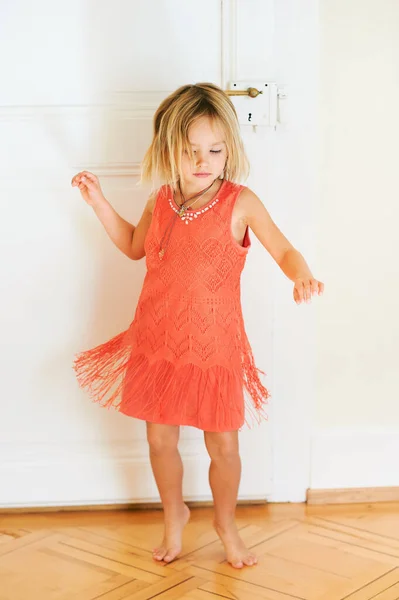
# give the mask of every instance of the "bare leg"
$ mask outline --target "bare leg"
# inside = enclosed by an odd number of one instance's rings
[[[164,510],[164,536],[160,546],[153,551],[153,556],[156,560],[170,562],[181,552],[182,544],[182,532],[190,516],[190,512],[183,500],[182,491],[183,466],[177,446],[179,437],[179,427],[152,423],[147,422],[147,439],[149,443],[149,452],[152,469]]]
[[[209,472],[209,479],[214,501],[215,515],[213,524],[225,548],[227,560],[234,568],[241,568],[245,565],[251,566],[257,563],[257,557],[247,548],[239,535],[235,520],[235,512],[241,472],[241,461],[238,446],[238,431],[229,432],[204,432],[205,443],[211,460]]]

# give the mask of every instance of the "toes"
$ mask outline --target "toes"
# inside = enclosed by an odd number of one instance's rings
[[[256,564],[257,562],[257,557],[253,555],[249,555],[243,560],[244,564],[248,566],[252,566]]]
[[[163,558],[162,554],[155,554],[153,557],[154,559],[158,561],[162,561],[163,559]]]
[[[178,552],[176,552],[170,551],[166,553],[163,560],[166,562],[170,562],[174,560],[177,556]]]
[[[161,561],[163,560],[166,553],[166,550],[160,549],[156,549],[153,553],[153,558],[159,561]]]
[[[168,550],[164,548],[157,548],[159,549],[154,549],[153,554],[153,558],[159,561],[169,562],[173,561],[176,557],[178,553],[173,550]]]
[[[241,561],[236,561],[231,563],[234,568],[242,568],[243,566],[243,562]]]
[[[253,555],[249,555],[241,559],[234,559],[228,562],[235,568],[242,568],[245,566],[253,566],[258,563],[257,562],[257,557]]]

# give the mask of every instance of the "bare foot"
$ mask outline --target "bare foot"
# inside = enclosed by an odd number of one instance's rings
[[[174,518],[169,520],[165,519],[165,525],[164,536],[161,545],[153,550],[153,557],[155,560],[169,562],[173,561],[181,551],[182,547],[182,536],[183,530],[190,517],[190,511],[186,504],[183,505],[181,513]]]
[[[243,541],[239,535],[236,524],[234,522],[229,526],[223,526],[219,525],[214,521],[213,525],[223,544],[225,549],[227,560],[234,568],[241,568],[245,565],[250,566],[257,564],[257,559],[256,555],[246,548]]]

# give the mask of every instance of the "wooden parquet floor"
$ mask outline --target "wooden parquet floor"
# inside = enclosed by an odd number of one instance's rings
[[[211,525],[213,508],[192,508],[192,517],[185,530],[183,550],[179,558],[171,564],[157,563],[152,557],[152,548],[160,542],[162,531],[162,512],[157,510],[94,511],[88,512],[47,512],[32,514],[0,514],[0,600],[220,600],[399,600],[399,503],[382,503],[378,504],[314,506],[302,504],[274,504],[262,506],[238,506],[237,521],[243,539],[259,556],[258,565],[237,570],[226,563],[221,544]]]

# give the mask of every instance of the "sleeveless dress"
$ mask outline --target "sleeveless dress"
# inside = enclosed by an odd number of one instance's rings
[[[247,227],[242,246],[234,239],[231,229],[233,207],[244,186],[225,180],[212,200],[198,210],[188,209],[181,219],[170,188],[166,184],[158,190],[151,222],[144,243],[147,270],[133,320],[128,329],[106,342],[75,357],[74,368],[79,384],[88,391],[92,399],[102,406],[115,408],[126,415],[154,423],[193,426],[202,430],[218,432],[236,430],[268,418],[263,409],[270,394],[260,380],[259,373],[266,374],[256,367],[244,326],[241,304],[240,278],[251,243]],[[175,222],[164,255],[160,259],[161,239],[173,215]]]

